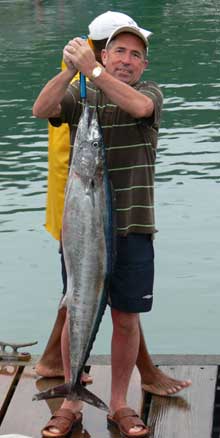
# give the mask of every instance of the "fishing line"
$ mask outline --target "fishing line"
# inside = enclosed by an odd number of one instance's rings
[[[86,87],[86,79],[85,75],[80,72],[80,97],[82,101],[82,102],[85,106],[87,96]],[[81,38],[85,40],[87,39],[87,38],[84,34]]]

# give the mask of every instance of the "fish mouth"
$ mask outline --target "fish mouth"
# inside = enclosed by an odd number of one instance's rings
[[[81,167],[84,168],[84,167],[87,168],[90,166],[91,160],[90,161],[89,157],[82,157],[81,160]]]
[[[86,155],[88,156],[82,155],[75,159],[75,173],[82,176],[86,176],[91,178],[94,177],[96,171],[97,165],[97,163],[93,160],[91,155]]]

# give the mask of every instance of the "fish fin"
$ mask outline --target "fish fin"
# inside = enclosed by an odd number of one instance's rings
[[[73,391],[77,393],[77,398],[91,405],[108,412],[109,410],[108,406],[98,397],[90,391],[83,386],[78,382],[77,382],[73,389]]]
[[[78,382],[74,385],[73,387],[71,383],[59,385],[49,389],[36,394],[33,396],[32,400],[42,400],[54,398],[66,398],[69,400],[81,400],[98,408],[103,410],[108,411],[108,406],[98,397],[94,394],[88,390]]]
[[[49,389],[36,394],[33,396],[32,400],[41,400],[55,398],[60,398],[60,397],[64,398],[68,397],[68,396],[71,392],[72,385],[70,383],[68,384],[63,384],[53,387]]]

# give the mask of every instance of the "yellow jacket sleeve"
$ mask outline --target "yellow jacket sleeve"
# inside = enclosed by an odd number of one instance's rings
[[[68,173],[68,168],[70,148],[70,133],[68,124],[63,124],[59,127],[53,127],[49,122],[48,127],[48,183],[46,207],[46,221],[45,226],[47,230],[55,239],[59,240],[62,226],[62,219],[64,204],[64,197],[65,189]],[[65,64],[62,60],[61,66],[63,71],[66,67]],[[76,75],[73,80],[77,80],[80,75]]]

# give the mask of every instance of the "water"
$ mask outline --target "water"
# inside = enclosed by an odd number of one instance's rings
[[[38,345],[30,350],[34,353],[42,352],[54,321],[60,296],[61,284],[58,244],[44,229],[47,176],[47,123],[33,118],[31,112],[32,105],[43,84],[59,71],[63,45],[73,36],[85,34],[89,22],[97,15],[109,9],[128,13],[143,26],[153,31],[150,48],[150,63],[144,78],[153,79],[161,85],[165,99],[157,161],[156,194],[156,212],[158,233],[155,241],[156,263],[155,296],[153,310],[149,315],[143,315],[142,320],[149,348],[152,353],[189,353],[220,354],[219,335],[220,283],[219,277],[220,217],[219,194],[220,172],[219,98],[220,92],[219,70],[220,40],[220,10],[217,0],[171,1],[127,1],[124,11],[119,1],[102,1],[98,6],[96,1],[43,1],[8,0],[0,2],[0,39],[1,53],[0,76],[1,83],[0,106],[0,220],[1,245],[0,264],[1,271],[0,294],[1,299],[0,316],[0,339],[20,342],[38,340]],[[110,354],[111,320],[107,310],[93,352],[97,354]]]

